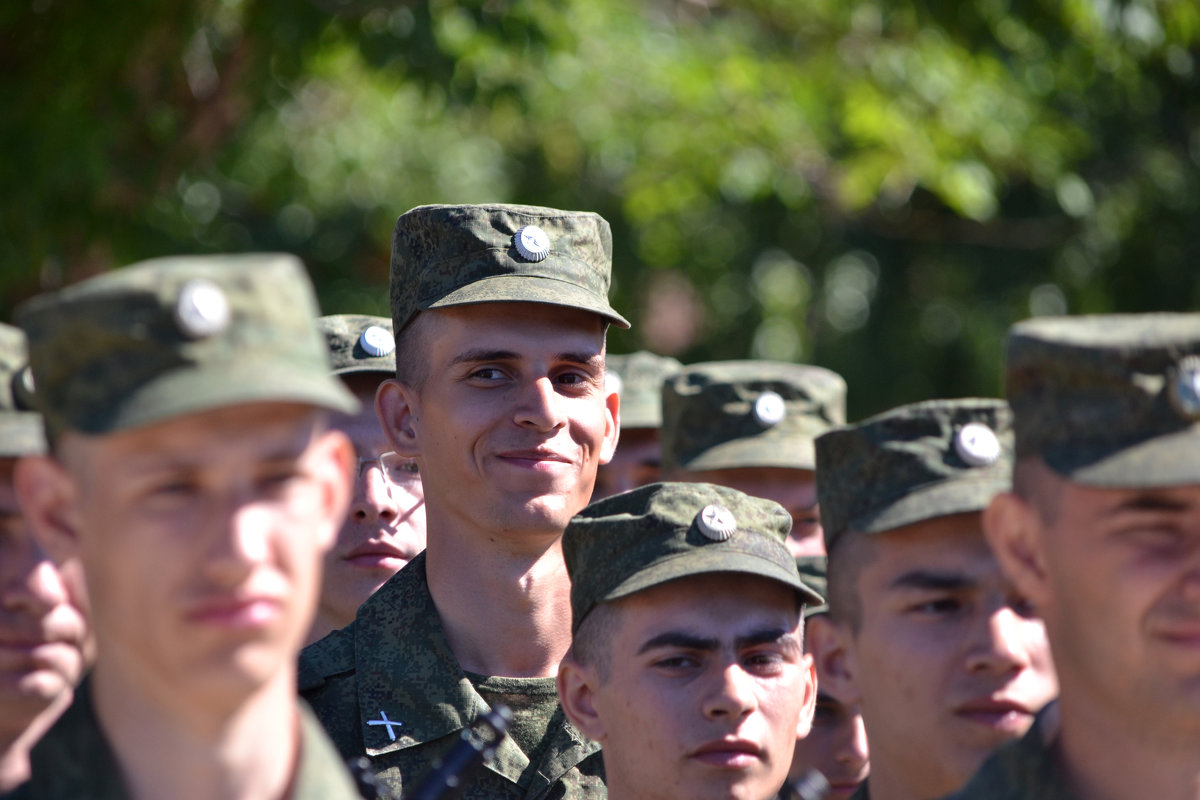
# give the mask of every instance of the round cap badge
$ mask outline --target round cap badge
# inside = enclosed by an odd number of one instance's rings
[[[1200,357],[1190,356],[1181,360],[1175,370],[1170,383],[1170,398],[1172,403],[1179,412],[1190,419],[1200,419]]]
[[[732,537],[737,528],[737,522],[732,513],[726,508],[717,504],[710,504],[705,506],[697,516],[696,523],[701,534],[713,541],[725,541]]]
[[[226,328],[230,320],[230,308],[228,300],[224,292],[217,284],[205,279],[195,279],[187,282],[181,287],[175,309],[175,316],[178,326],[183,334],[192,338],[204,338],[217,334]]]
[[[520,256],[527,261],[540,262],[548,256],[550,249],[550,241],[548,236],[540,227],[533,225],[528,225],[518,230],[513,237],[514,244]]]
[[[382,357],[391,354],[395,349],[395,341],[391,332],[380,326],[373,325],[364,329],[359,339],[359,346],[371,357]]]
[[[965,425],[958,431],[954,443],[955,450],[962,460],[971,466],[979,467],[991,465],[998,461],[1001,455],[1001,446],[998,438],[991,428],[981,423],[973,422]]]
[[[786,407],[783,398],[777,393],[773,391],[765,391],[755,401],[753,411],[754,419],[765,427],[771,427],[782,421],[786,414]]]

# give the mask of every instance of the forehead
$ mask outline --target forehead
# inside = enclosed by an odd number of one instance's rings
[[[605,323],[598,315],[578,309],[541,303],[509,302],[486,302],[431,310],[422,312],[416,319],[428,331],[435,334],[433,344],[447,336],[458,334],[468,336],[483,331],[502,336],[506,340],[544,340],[550,348],[559,339],[592,343],[598,352],[603,349]],[[487,346],[490,342],[480,340],[479,345]]]
[[[674,630],[711,637],[736,636],[768,626],[794,630],[799,624],[799,605],[794,589],[776,581],[752,575],[736,573],[714,573],[681,578],[658,585],[612,602],[620,610],[621,630],[630,645],[639,646],[643,638]]]
[[[386,444],[386,439],[374,407],[375,395],[379,384],[391,376],[380,373],[364,373],[345,376],[343,379],[348,389],[359,399],[361,406],[356,414],[336,414],[331,417],[331,425],[342,431],[360,448],[367,446],[381,446]]]
[[[887,591],[895,586],[895,582],[910,574],[924,572],[971,583],[1003,580],[999,567],[982,533],[980,512],[972,512],[931,519],[878,534],[852,534],[871,557],[864,561],[859,583],[859,590]]]

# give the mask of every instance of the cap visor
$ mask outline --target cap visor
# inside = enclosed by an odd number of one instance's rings
[[[452,306],[491,302],[534,302],[578,309],[595,313],[621,328],[626,329],[631,328],[629,322],[610,307],[606,299],[599,297],[594,293],[572,283],[538,276],[518,275],[500,275],[479,280],[446,295],[431,303],[421,305],[422,309],[443,308]]]
[[[1122,447],[1114,452],[1102,451],[1089,457],[1086,449],[1081,447],[1048,449],[1042,453],[1042,458],[1051,469],[1073,482],[1100,488],[1154,488],[1200,484],[1200,425],[1192,425],[1181,430],[1155,437],[1131,446]]]
[[[804,435],[775,438],[744,438],[725,442],[709,448],[680,466],[687,471],[703,471],[721,469],[756,467],[773,467],[798,469],[814,471],[816,466],[813,438]]]
[[[990,475],[935,484],[924,488],[911,491],[899,500],[886,506],[880,510],[866,513],[850,520],[847,526],[850,530],[867,534],[875,534],[936,518],[956,514],[982,511],[996,494],[1009,490],[1012,481],[1005,477]]]

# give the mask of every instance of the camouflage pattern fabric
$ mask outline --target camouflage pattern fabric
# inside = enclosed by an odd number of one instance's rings
[[[664,476],[675,470],[697,471],[747,467],[776,467],[815,470],[814,438],[845,421],[846,382],[837,374],[819,367],[778,362],[746,360],[692,364],[664,383],[662,401],[662,455]]]
[[[1040,456],[1050,468],[1075,483],[1098,487],[1147,488],[1200,483],[1200,358],[1200,314],[1163,314],[1037,318],[1013,325],[1008,338],[1006,392],[1014,413],[1017,457]]]
[[[380,373],[394,377],[396,369],[395,343],[390,319],[368,315],[341,314],[323,316],[317,319],[317,327],[325,337],[329,351],[332,373],[339,376],[361,373]]]
[[[791,527],[791,516],[777,503],[726,487],[703,483],[656,483],[598,501],[583,510],[569,522],[563,537],[563,553],[571,580],[573,631],[577,629],[589,611],[602,602],[613,600],[677,579],[695,575],[729,572],[765,577],[795,588],[804,604],[819,604],[823,599],[801,581],[794,559],[783,544]]]
[[[0,457],[17,457],[45,452],[45,441],[41,416],[33,410],[34,404],[32,376],[28,368],[28,356],[25,336],[18,328],[0,323]]]
[[[1012,417],[1005,403],[999,400],[967,398],[952,400],[934,400],[902,406],[850,426],[824,434],[816,441],[818,503],[828,551],[845,531],[874,534],[942,516],[983,510],[995,495],[1011,487],[1012,453]]]
[[[1049,720],[1057,711],[1057,703],[1051,703],[1039,713],[1034,723],[1023,737],[1000,748],[994,752],[962,789],[948,796],[945,800],[1082,800],[1068,786],[1063,768],[1057,762]]]
[[[824,602],[805,606],[804,615],[805,619],[829,612],[827,584],[827,557],[822,555],[812,555],[810,556],[798,556],[795,560],[801,580],[815,592],[824,598]]]
[[[607,354],[606,367],[609,378],[620,396],[620,421],[622,430],[639,429],[660,429],[662,422],[662,385],[665,379],[679,372],[683,365],[676,359],[657,355],[647,351],[638,351],[630,354]]]
[[[488,706],[462,670],[450,648],[429,592],[422,552],[363,604],[354,622],[306,648],[300,655],[299,687],[345,759],[367,755],[382,784],[397,795],[416,786],[432,764]],[[539,762],[534,765],[510,737],[500,745],[495,759],[479,772],[462,796],[468,800],[567,798],[604,798],[606,794],[598,745],[585,739],[557,708],[546,724],[547,731]]]
[[[595,313],[624,329],[630,324],[608,304],[613,243],[609,224],[597,214],[529,206],[496,204],[492,205],[430,205],[417,207],[400,216],[393,231],[390,277],[390,296],[394,330],[399,334],[419,311],[482,302],[534,302],[577,308]]]
[[[120,765],[105,738],[95,715],[90,695],[90,684],[86,679],[76,691],[72,704],[34,748],[31,755],[32,778],[5,796],[3,800],[127,800],[131,797],[123,781]],[[300,760],[289,800],[362,800],[347,769],[309,709],[300,702],[301,736]]]
[[[29,300],[17,309],[16,319],[27,335],[38,401],[50,440],[67,429],[95,435],[112,433],[186,414],[250,402],[295,402],[354,413],[359,402],[329,372],[328,351],[314,324],[317,312],[316,298],[300,260],[283,253],[171,257],[141,262]]]

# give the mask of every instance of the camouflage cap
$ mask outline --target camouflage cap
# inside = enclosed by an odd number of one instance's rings
[[[354,413],[359,403],[330,372],[327,348],[315,326],[316,304],[308,277],[299,259],[284,253],[169,257],[142,262],[30,300],[17,309],[17,320],[29,336],[30,358],[38,399],[51,441],[67,428],[87,434],[107,434],[205,410],[252,402],[295,402]]]
[[[778,362],[746,360],[692,364],[663,384],[663,405],[662,446],[664,475],[675,469],[691,471],[747,467],[778,467],[814,470],[815,464],[813,441],[818,435],[845,422],[846,383],[838,374],[820,367]]]
[[[613,243],[609,224],[597,214],[529,206],[497,205],[430,205],[417,207],[400,216],[393,231],[390,288],[392,314],[395,332],[400,332],[420,310],[485,302],[534,302],[577,308],[596,313],[624,329],[630,324],[608,304]]]
[[[362,315],[341,314],[324,316],[317,319],[317,326],[324,335],[329,349],[333,374],[338,376],[361,373],[383,373],[394,377],[396,368],[395,341],[392,332],[392,321],[382,317]]]
[[[775,580],[795,589],[802,603],[820,603],[822,598],[802,582],[784,542],[791,527],[791,517],[779,504],[725,487],[702,483],[655,483],[607,498],[587,507],[568,524],[563,539],[564,558],[572,581],[571,596],[573,631],[597,604],[627,596],[676,579],[705,574],[727,572],[755,575]]]
[[[1200,314],[1159,314],[1042,318],[1020,322],[1012,328],[1008,339],[1006,392],[1014,414],[1017,458],[1040,456],[1051,469],[1074,482],[1099,487],[1146,488],[1200,483]]]
[[[802,581],[825,599],[823,603],[812,605],[806,605],[804,611],[805,619],[829,612],[827,584],[827,557],[823,555],[810,555],[808,556],[797,556],[795,559],[798,571]]]
[[[25,336],[18,328],[0,323],[0,457],[12,458],[44,452],[46,448],[41,417],[34,409],[32,378],[28,366],[28,356]]]
[[[983,510],[995,494],[1010,489],[1013,452],[1011,414],[1003,400],[968,398],[951,400],[933,400],[902,406],[846,427],[826,433],[817,439],[817,493],[827,552],[845,531],[874,534],[942,516]]]
[[[638,351],[631,354],[610,354],[606,356],[606,366],[609,378],[620,397],[621,429],[659,429],[662,423],[662,384],[665,379],[679,372],[683,365],[676,359],[657,355],[647,351]]]

